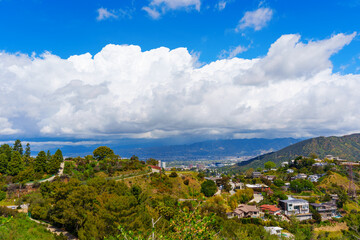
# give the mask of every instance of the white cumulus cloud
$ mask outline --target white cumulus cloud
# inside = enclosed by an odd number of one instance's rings
[[[38,57],[0,52],[0,134],[15,134],[25,133],[29,136],[49,136],[88,137],[105,136],[158,138],[181,135],[251,136],[264,137],[291,136],[308,136],[322,134],[339,134],[360,131],[360,116],[359,103],[360,75],[334,73],[329,58],[348,44],[355,38],[355,34],[338,34],[323,40],[300,42],[300,35],[284,35],[271,45],[265,57],[252,59],[232,58],[220,60],[198,67],[197,56],[192,56],[186,48],[170,49],[163,47],[143,52],[139,46],[129,45],[107,45],[100,52],[93,56],[88,53],[63,59],[50,53],[45,53]]]
[[[247,11],[239,22],[238,26],[236,27],[236,31],[238,31],[242,30],[246,28],[252,28],[256,31],[260,30],[266,26],[268,22],[272,19],[273,14],[273,10],[269,8],[267,8],[261,7],[254,11]]]

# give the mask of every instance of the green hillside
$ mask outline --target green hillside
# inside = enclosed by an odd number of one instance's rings
[[[279,165],[281,162],[286,161],[293,159],[298,156],[308,156],[313,153],[319,156],[319,158],[323,158],[327,155],[331,155],[352,161],[358,161],[360,158],[360,134],[353,134],[340,137],[330,136],[332,137],[319,137],[306,140],[299,142],[284,148],[276,152],[265,154],[245,162],[240,163],[236,166],[234,168],[246,169],[252,167],[254,168],[259,167],[263,167],[263,164],[268,161],[272,161]]]

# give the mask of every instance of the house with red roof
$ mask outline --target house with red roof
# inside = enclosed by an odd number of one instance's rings
[[[150,165],[147,166],[151,167],[152,172],[155,173],[153,172],[160,173],[161,173],[162,168],[158,166]]]
[[[281,209],[277,207],[275,206],[277,205],[261,205],[260,208],[261,211],[265,213],[267,213],[273,215],[280,215],[281,211]]]

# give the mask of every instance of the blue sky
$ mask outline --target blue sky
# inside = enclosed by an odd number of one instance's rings
[[[270,45],[283,34],[299,33],[304,41],[322,39],[337,33],[351,33],[360,29],[360,23],[358,15],[360,8],[360,2],[355,0],[349,1],[287,1],[283,0],[273,1],[243,1],[239,0],[221,1],[202,1],[198,11],[194,5],[166,10],[158,19],[154,19],[141,8],[149,5],[151,1],[136,1],[132,0],[114,1],[82,1],[6,0],[1,0],[0,5],[0,26],[2,33],[0,44],[1,49],[11,53],[20,52],[30,54],[34,51],[38,54],[48,51],[65,58],[75,54],[80,54],[88,52],[94,54],[98,52],[107,44],[132,44],[139,45],[144,50],[148,50],[162,46],[172,49],[185,46],[189,50],[200,54],[200,61],[208,63],[219,58],[222,51],[240,46],[249,49],[238,56],[246,58],[251,58],[265,55]],[[256,31],[251,27],[246,28],[238,32],[234,31],[242,18],[247,11],[254,11],[259,8],[270,8],[273,13],[271,18],[261,29]],[[341,66],[347,66],[346,72],[356,71],[355,65],[359,63],[360,42],[358,37],[348,48],[344,49],[332,58],[337,70]],[[113,12],[115,17],[111,17],[97,20],[101,8]],[[226,3],[224,9],[218,10],[221,2]]]
[[[360,101],[356,90],[360,85],[360,0],[340,1],[281,0],[267,1],[221,0],[217,1],[191,0],[109,1],[90,1],[0,0],[0,84],[0,99],[3,105],[0,109],[0,139],[7,140],[17,138],[49,140],[90,139],[171,139],[177,142],[224,138],[263,137],[309,137],[321,135],[339,135],[360,131],[360,125],[357,120],[360,115],[358,108]]]

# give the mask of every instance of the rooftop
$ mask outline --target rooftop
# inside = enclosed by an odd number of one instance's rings
[[[273,212],[279,211],[280,209],[274,205],[262,205],[259,207],[263,210],[265,210]]]
[[[308,201],[302,199],[298,199],[289,197],[289,199],[287,200],[280,200],[280,202],[289,203],[308,203]]]

